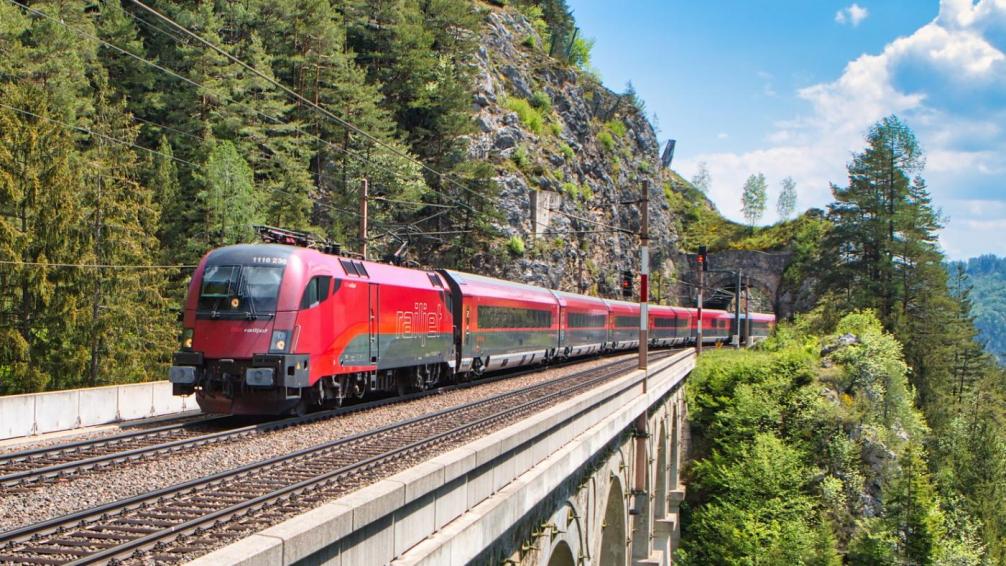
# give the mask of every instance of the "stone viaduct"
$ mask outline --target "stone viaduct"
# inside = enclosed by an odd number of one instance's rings
[[[600,386],[531,417],[217,551],[191,563],[202,566],[227,564],[442,565],[481,564],[508,566],[614,566],[671,564],[679,533],[679,506],[685,494],[681,471],[688,444],[684,384],[696,360],[690,348]]]

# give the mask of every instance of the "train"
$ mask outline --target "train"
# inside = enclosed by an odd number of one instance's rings
[[[212,250],[201,259],[191,279],[184,304],[179,350],[173,354],[169,377],[175,395],[194,395],[203,412],[258,415],[299,414],[317,407],[331,407],[372,394],[400,395],[503,370],[637,348],[640,334],[640,304],[597,298],[446,269],[424,270],[347,257],[308,247],[270,243],[230,245]],[[701,322],[695,309],[653,305],[649,307],[649,341],[653,348],[695,344],[701,323],[704,344],[725,343],[736,332],[734,315],[722,310],[703,309]],[[772,333],[775,315],[756,313],[741,321],[741,340],[759,340]]]

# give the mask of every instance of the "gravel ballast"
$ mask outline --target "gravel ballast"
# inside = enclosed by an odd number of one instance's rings
[[[636,355],[628,355],[590,360],[579,364],[542,370],[538,372],[345,415],[314,423],[262,434],[237,442],[208,446],[126,465],[73,476],[26,491],[0,491],[0,531],[7,530],[103,504],[316,445],[398,421],[437,411],[593,367]]]

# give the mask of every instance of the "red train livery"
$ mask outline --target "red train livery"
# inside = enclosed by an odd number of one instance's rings
[[[341,257],[306,248],[274,244],[247,244],[214,249],[202,259],[191,281],[185,303],[181,344],[168,374],[176,395],[195,394],[203,411],[216,413],[271,414],[303,411],[313,406],[334,406],[349,398],[359,398],[371,392],[405,393],[502,369],[638,347],[639,305],[562,292],[450,270],[424,271]],[[696,310],[652,305],[649,318],[650,342],[656,347],[694,343],[698,326]],[[724,311],[703,310],[704,343],[724,342],[732,332],[733,317]],[[773,315],[751,314],[752,338],[767,336],[776,322]]]

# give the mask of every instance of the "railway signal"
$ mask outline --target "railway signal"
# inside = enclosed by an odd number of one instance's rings
[[[631,298],[633,291],[633,272],[630,270],[622,270],[621,286],[621,290],[623,298]]]

